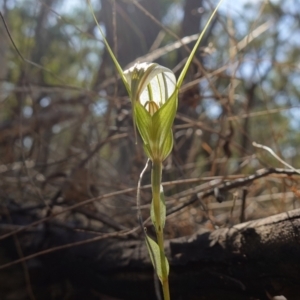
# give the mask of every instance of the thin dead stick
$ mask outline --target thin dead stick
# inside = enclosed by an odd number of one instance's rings
[[[299,175],[299,171],[290,170],[277,168],[267,168],[258,170],[255,174],[242,178],[235,180],[231,182],[227,181],[221,184],[217,188],[219,193],[227,191],[236,188],[244,186],[251,183],[256,180],[267,176],[273,174],[284,174],[288,176]],[[211,188],[193,195],[190,199],[183,203],[175,207],[174,207],[167,211],[168,216],[204,198],[215,195],[216,186]]]
[[[136,188],[129,188],[124,190],[123,190],[106,194],[98,197],[92,198],[82,202],[73,205],[57,213],[51,215],[40,220],[34,222],[28,225],[9,233],[0,236],[0,240],[2,240],[9,237],[13,235],[24,231],[28,229],[36,226],[50,220],[55,217],[61,214],[72,210],[82,206],[83,205],[89,204],[96,201],[120,195],[122,194],[136,191]],[[146,188],[150,188],[151,186],[150,185]]]
[[[66,249],[77,246],[83,245],[89,243],[94,242],[111,237],[119,237],[128,235],[133,233],[140,229],[140,225],[130,230],[122,231],[106,234],[81,241],[76,242],[67,244],[60,246],[50,248],[19,259],[9,263],[4,264],[0,266],[0,270],[4,269],[17,264],[22,263],[28,260],[47,254],[60,250]],[[148,221],[147,219],[146,222]]]
[[[268,21],[264,23],[256,28],[248,34],[240,41],[234,46],[230,48],[230,58],[235,57],[237,54],[239,52],[247,46],[255,39],[270,28],[273,24],[273,22],[272,21]]]
[[[139,57],[129,64],[126,68],[133,66],[137,62],[149,61],[153,61],[168,53],[178,49],[184,46],[197,40],[199,36],[199,33],[188,36],[186,36],[180,39],[176,35],[177,41],[174,42],[160,48],[156,49],[149,53],[143,56]],[[234,46],[229,49],[232,53],[230,57],[236,56],[236,54],[247,46],[247,45],[264,32],[271,27],[272,23],[268,21],[259,26]]]
[[[254,142],[251,144],[255,147],[263,149],[267,151],[274,157],[283,164],[295,172],[299,174],[300,174],[300,171],[296,169],[287,163],[283,160],[270,148],[264,145],[259,144],[255,142]]]

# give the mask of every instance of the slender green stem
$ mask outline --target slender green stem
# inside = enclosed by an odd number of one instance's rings
[[[164,248],[164,244],[163,227],[161,215],[160,187],[161,183],[162,175],[162,163],[159,161],[152,161],[152,187],[153,205],[155,217],[155,226],[157,238],[158,245],[160,250],[160,260],[161,264],[162,276],[161,281],[163,290],[164,300],[170,300],[169,286],[168,277],[168,272],[165,257]]]

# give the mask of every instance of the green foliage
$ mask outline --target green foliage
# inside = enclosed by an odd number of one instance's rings
[[[154,268],[156,271],[157,275],[161,282],[164,278],[162,268],[161,256],[164,260],[167,267],[167,277],[169,273],[169,264],[167,259],[164,254],[165,253],[161,253],[161,251],[157,243],[147,235],[146,236],[146,242],[149,254],[150,257]]]

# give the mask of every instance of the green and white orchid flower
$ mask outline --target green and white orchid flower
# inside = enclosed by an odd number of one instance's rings
[[[177,99],[178,95],[177,91],[176,78],[173,72],[167,68],[154,63],[139,63],[127,70],[123,72],[130,91],[130,96],[133,107],[133,118],[143,140],[145,152],[152,161],[156,160],[162,162],[169,154],[172,149],[173,143],[173,139],[171,129],[175,116],[177,108]]]
[[[88,0],[89,7],[101,34],[105,45],[127,90],[133,105],[133,111],[134,127],[137,127],[142,137],[146,154],[153,161],[158,161],[162,162],[168,156],[172,149],[173,143],[173,138],[171,130],[177,108],[178,91],[183,82],[187,70],[190,65],[200,43],[206,31],[223,0],[220,0],[207,22],[192,50],[177,81],[173,72],[169,69],[154,63],[145,63],[137,64],[125,71],[121,67],[105,37],[105,36],[96,18],[91,5],[90,0]]]

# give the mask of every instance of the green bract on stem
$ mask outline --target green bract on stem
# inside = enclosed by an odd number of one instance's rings
[[[154,63],[150,63],[144,62],[136,64],[128,70],[123,71],[109,46],[94,14],[89,0],[88,0],[89,6],[95,21],[103,38],[106,47],[126,88],[132,104],[132,110],[134,129],[138,129],[142,139],[145,152],[148,157],[152,162],[152,173],[151,177],[152,191],[151,219],[155,228],[157,243],[145,233],[145,238],[150,257],[158,277],[162,285],[164,300],[170,300],[168,277],[169,271],[169,266],[168,261],[165,255],[163,230],[166,217],[166,209],[163,190],[161,183],[162,179],[162,163],[168,156],[172,150],[173,146],[173,137],[172,128],[176,113],[178,104],[178,90],[182,84],[188,68],[191,63],[202,38],[223,0],[220,1],[207,22],[188,58],[186,63],[177,81],[173,72],[169,69]]]

